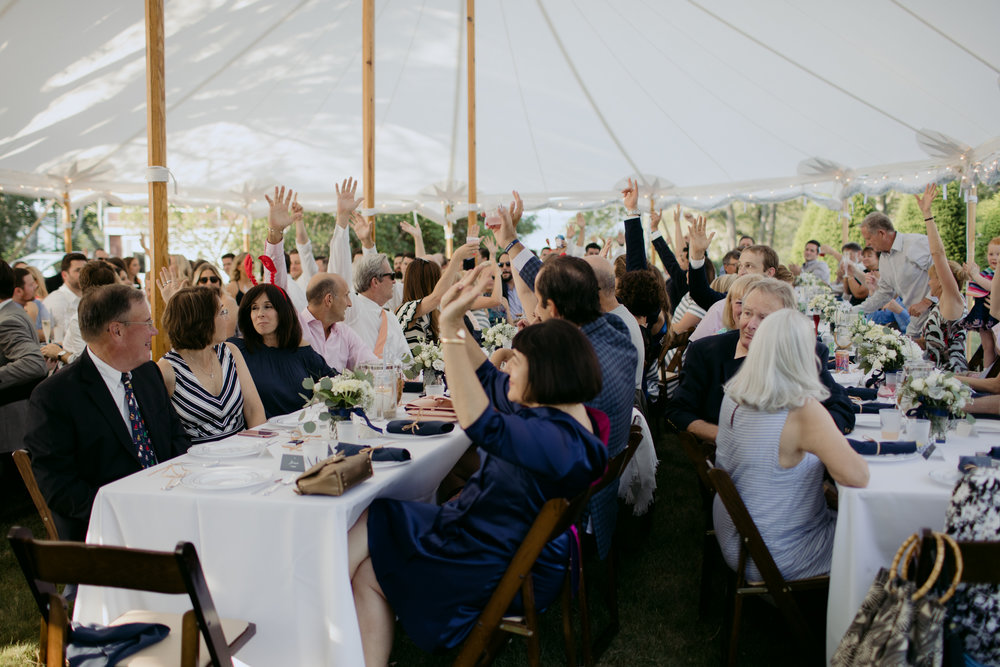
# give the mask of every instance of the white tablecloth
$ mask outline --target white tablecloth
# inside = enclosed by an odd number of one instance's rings
[[[870,481],[866,489],[839,487],[839,508],[833,550],[827,624],[827,658],[832,655],[860,606],[865,594],[881,567],[888,567],[903,540],[923,528],[943,529],[952,488],[931,479],[928,474],[934,469],[957,470],[958,457],[985,450],[1000,442],[1000,422],[982,420],[977,423],[979,437],[958,437],[954,431],[949,432],[947,442],[936,447],[944,458],[918,459],[899,462],[869,463]],[[850,437],[860,439],[867,435],[879,438],[879,415],[857,415],[859,425]]]
[[[257,623],[256,635],[238,654],[249,665],[363,665],[363,655],[347,565],[346,533],[375,497],[431,501],[437,485],[466,449],[470,441],[460,430],[445,436],[393,442],[410,450],[413,462],[396,467],[375,467],[374,476],[341,497],[299,496],[287,485],[270,495],[248,491],[197,491],[182,484],[165,491],[163,471],[146,470],[101,488],[94,504],[87,541],[93,543],[172,551],[179,539],[195,543],[213,600],[221,616],[241,618]],[[177,612],[189,608],[188,598],[123,590],[80,587],[73,618],[82,622],[108,623],[125,610],[137,608]],[[282,444],[268,446],[269,455],[254,459],[240,459],[233,464],[259,467],[288,478],[296,473],[279,472]],[[171,463],[196,463],[195,459],[187,455],[156,467],[160,470]]]

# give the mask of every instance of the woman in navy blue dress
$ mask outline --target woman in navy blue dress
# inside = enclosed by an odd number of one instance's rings
[[[243,338],[233,338],[229,341],[240,349],[259,392],[267,418],[290,413],[303,407],[302,382],[307,376],[314,379],[338,373],[329,367],[323,358],[303,339],[301,326],[293,307],[283,291],[270,283],[261,283],[248,290],[240,303],[238,319]]]
[[[606,470],[608,421],[603,413],[586,408],[582,403],[596,396],[601,386],[600,368],[591,344],[575,325],[556,318],[524,329],[515,338],[503,373],[493,366],[467,333],[462,319],[471,302],[489,285],[489,274],[476,269],[448,291],[440,321],[441,342],[449,387],[459,424],[479,447],[481,464],[459,496],[442,505],[376,499],[348,533],[350,567],[366,665],[386,665],[391,650],[395,616],[415,644],[428,651],[455,647],[467,636],[543,504],[554,497],[574,498]],[[536,605],[542,610],[556,598],[568,563],[569,537],[567,533],[546,545],[533,571]]]

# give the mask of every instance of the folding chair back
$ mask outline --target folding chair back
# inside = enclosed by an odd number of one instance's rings
[[[677,377],[682,361],[684,353],[690,337],[694,330],[694,329],[679,333],[672,333],[664,339],[658,358],[661,385],[665,385]],[[670,350],[675,350],[669,363],[664,363],[665,358]]]
[[[64,599],[56,593],[55,582],[122,588],[168,594],[188,594],[193,608],[184,615],[183,626],[181,664],[194,666],[198,661],[199,631],[204,639],[213,665],[232,665],[231,653],[252,637],[256,627],[250,623],[231,645],[227,645],[194,545],[188,542],[178,542],[174,552],[160,552],[69,542],[34,540],[30,529],[14,526],[7,535],[48,630],[45,651],[49,665],[63,665],[68,622]]]
[[[727,663],[733,665],[736,661],[736,649],[740,625],[741,597],[747,594],[769,594],[784,617],[793,635],[807,651],[822,645],[822,639],[813,633],[804,619],[799,606],[792,595],[792,591],[829,588],[829,576],[823,576],[793,581],[787,580],[783,577],[728,473],[720,468],[714,467],[708,471],[708,476],[716,492],[726,509],[741,538],[741,548],[737,566]],[[752,558],[763,579],[763,583],[747,582],[745,575],[747,555]]]
[[[13,451],[13,458],[19,472],[45,527],[48,539],[53,540],[59,540],[58,532],[51,512],[44,497],[41,493],[31,467],[30,453],[24,449]]]

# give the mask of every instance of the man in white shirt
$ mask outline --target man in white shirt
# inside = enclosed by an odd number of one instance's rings
[[[928,284],[928,270],[932,262],[927,235],[897,232],[888,216],[879,212],[874,212],[865,217],[861,224],[861,232],[866,244],[881,254],[879,260],[879,277],[876,290],[856,308],[866,313],[874,312],[899,295],[912,316],[905,332],[911,335],[920,335],[929,314],[932,302],[929,297]]]
[[[79,284],[79,273],[88,260],[83,253],[74,252],[64,255],[61,266],[61,272],[63,283],[59,288],[48,295],[43,302],[51,314],[52,324],[51,340],[62,342],[67,325],[72,315],[76,312],[81,296],[81,290]]]

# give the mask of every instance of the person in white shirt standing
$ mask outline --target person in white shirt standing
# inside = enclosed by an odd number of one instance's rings
[[[51,341],[63,341],[67,324],[77,309],[82,294],[79,282],[79,272],[88,261],[84,253],[72,252],[64,255],[61,265],[62,285],[42,301],[51,314],[52,324]]]

